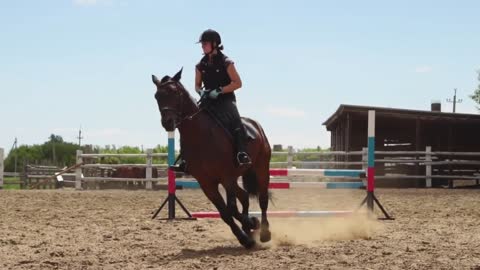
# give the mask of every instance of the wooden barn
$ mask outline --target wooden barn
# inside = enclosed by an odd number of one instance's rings
[[[376,110],[376,128],[375,132],[376,144],[376,151],[426,151],[426,146],[431,146],[431,151],[466,152],[480,152],[480,115],[459,113],[441,112],[440,104],[432,104],[431,110],[427,111],[391,108],[349,105],[340,105],[336,112],[331,115],[323,124],[331,134],[331,151],[359,151],[366,147],[367,129],[367,116],[368,110]],[[417,164],[404,164],[400,166],[391,166],[392,172],[410,174],[421,174],[422,167]],[[380,173],[385,173],[386,167],[379,164]],[[470,174],[479,167],[477,164],[476,168],[469,167]],[[453,166],[448,166],[450,173]],[[466,167],[458,167],[452,169],[459,169]],[[479,156],[472,159],[480,159]]]

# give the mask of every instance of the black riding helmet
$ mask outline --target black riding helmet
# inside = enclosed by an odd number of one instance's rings
[[[210,29],[206,29],[201,35],[199,39],[198,43],[205,42],[210,42],[215,43],[216,48],[220,47],[221,45],[221,39],[220,35],[217,31]]]

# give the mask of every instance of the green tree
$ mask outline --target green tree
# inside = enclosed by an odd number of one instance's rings
[[[76,151],[80,148],[77,144],[64,141],[62,137],[54,134],[51,134],[45,143],[38,145],[22,145],[17,148],[10,151],[5,161],[5,170],[13,173],[15,166],[15,156],[17,156],[17,172],[21,172],[26,164],[47,165],[53,165],[61,167],[75,165]],[[138,154],[143,153],[142,148],[135,146],[127,146],[117,147],[114,145],[107,145],[103,147],[88,145],[83,145],[82,149],[84,153],[127,154]],[[145,164],[146,160],[144,157],[105,157],[95,161],[104,164]],[[168,153],[168,147],[158,145],[153,149],[153,153]],[[155,157],[153,163],[167,163],[167,157]]]
[[[49,138],[49,142],[59,143],[63,143],[64,141],[62,137],[58,135],[52,134],[51,134]]]
[[[12,149],[5,160],[5,171],[13,172],[15,167],[15,153],[17,156],[17,172],[21,171],[23,167],[27,164],[36,164],[40,163],[43,159],[43,154],[41,148],[37,145],[30,146],[26,145],[21,145],[16,149]]]
[[[48,141],[40,145],[22,145],[17,148],[10,151],[5,161],[5,170],[14,172],[15,166],[15,154],[17,157],[17,171],[22,171],[23,167],[28,164],[47,165],[52,165],[62,167],[74,164],[76,151],[80,147],[76,144],[65,142],[61,136],[51,134]]]
[[[477,77],[479,81],[479,83],[476,89],[475,89],[473,94],[469,96],[471,97],[469,98],[472,98],[476,103],[480,105],[480,69],[478,72],[477,70],[478,76],[479,77]],[[480,107],[476,106],[478,107],[476,108],[480,110]]]

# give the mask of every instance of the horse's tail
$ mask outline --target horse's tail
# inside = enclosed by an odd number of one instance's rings
[[[260,186],[269,182],[269,164],[271,156],[271,150],[269,142],[265,133],[261,125],[256,121],[252,119],[243,117],[257,130],[263,149],[259,149],[258,155],[255,162],[265,162],[260,164],[256,164],[252,167],[247,170],[242,177],[243,181],[243,185],[244,189],[248,192],[250,196],[257,197],[259,192]],[[270,191],[268,191],[269,198],[272,198]],[[257,166],[260,165],[260,167]],[[257,169],[254,168],[257,167]]]
[[[245,189],[251,197],[257,197],[258,195],[258,187],[259,183],[258,182],[258,178],[255,171],[252,169],[250,169],[246,171],[246,172],[242,177],[244,190]],[[274,200],[272,192],[268,189],[268,197],[269,199],[272,203],[274,206]]]
[[[258,179],[256,173],[254,169],[250,168],[251,169],[248,169],[242,177],[244,190],[245,189],[248,192],[250,196],[257,196],[258,192]]]

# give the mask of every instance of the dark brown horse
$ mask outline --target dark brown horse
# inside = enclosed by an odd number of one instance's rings
[[[134,178],[145,179],[146,177],[146,168],[144,167],[126,166],[122,166],[124,167],[118,167],[112,172],[111,177],[116,178]],[[158,172],[154,167],[152,170],[152,178],[157,178],[158,176]]]
[[[188,92],[180,82],[182,69],[173,78],[166,76],[160,81],[152,74],[152,79],[157,88],[155,96],[161,115],[162,126],[168,131],[179,130],[183,157],[187,161],[189,173],[196,178],[205,194],[218,210],[224,222],[228,224],[240,243],[247,248],[253,247],[255,243],[251,235],[251,231],[259,228],[259,219],[248,217],[249,199],[249,194],[258,197],[262,214],[260,240],[265,243],[271,239],[267,217],[267,211],[269,199],[269,163],[271,155],[271,149],[266,136],[260,124],[252,119],[242,118],[249,134],[253,134],[253,138],[249,141],[247,149],[252,161],[251,168],[238,168],[234,156],[234,147],[230,136],[205,110],[198,106],[196,101]],[[219,191],[219,183],[226,189],[226,203]],[[242,175],[244,190],[238,185],[237,180]],[[237,197],[242,205],[242,213],[238,210],[236,201]],[[235,223],[234,218],[242,224],[242,229]]]

